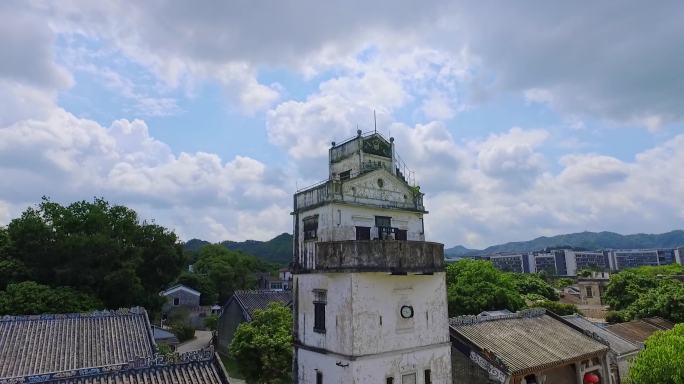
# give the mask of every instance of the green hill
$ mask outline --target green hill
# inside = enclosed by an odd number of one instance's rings
[[[255,256],[261,260],[278,264],[285,265],[289,264],[292,258],[292,235],[287,233],[283,233],[270,240],[266,241],[247,240],[242,242],[228,241],[224,241],[220,243],[227,248],[233,250],[237,250]],[[198,250],[203,246],[211,243],[206,241],[198,239],[192,239],[184,244],[184,250],[193,252]]]
[[[461,245],[444,250],[448,256],[455,256],[489,254],[503,252],[527,252],[551,248],[569,248],[589,250],[611,249],[657,248],[671,248],[684,245],[684,230],[675,230],[661,234],[641,234],[623,235],[611,232],[585,232],[559,235],[550,237],[539,237],[530,241],[512,242],[491,246],[482,250],[469,250]]]

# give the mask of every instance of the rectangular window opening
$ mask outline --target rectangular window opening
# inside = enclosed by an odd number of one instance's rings
[[[325,312],[325,308],[327,301],[327,291],[323,290],[314,290],[314,302],[313,300],[314,308],[314,332],[321,333],[326,333]]]
[[[379,216],[375,216],[375,225],[378,230],[378,239],[390,239],[393,232],[393,228],[391,226],[391,217]]]
[[[352,170],[348,170],[343,172],[342,171],[339,175],[341,181],[342,179],[342,181],[350,179],[351,171]]]
[[[587,298],[593,298],[593,291],[591,286],[587,286],[586,289],[586,294]]]
[[[309,217],[303,219],[304,240],[309,240],[317,238],[318,218],[318,214],[313,216]]]
[[[402,375],[402,384],[416,384],[416,373],[410,373],[412,374],[408,374]]]
[[[178,306],[180,303],[180,299],[178,298],[174,298],[173,300],[173,304],[174,306]]]
[[[371,231],[370,233],[371,228],[369,227],[356,226],[356,240],[370,240],[371,238]]]
[[[323,375],[321,371],[316,371],[316,384],[323,384]]]
[[[386,384],[394,384],[394,378],[392,377],[387,377],[386,380]]]
[[[432,383],[431,378],[431,371],[430,369],[426,369],[424,372],[424,383],[426,384],[430,384]]]

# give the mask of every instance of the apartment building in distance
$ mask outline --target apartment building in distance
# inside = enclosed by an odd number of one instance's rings
[[[522,273],[531,273],[544,272],[549,275],[564,276],[577,276],[579,271],[586,270],[612,272],[644,266],[651,266],[668,265],[676,263],[682,265],[684,261],[684,246],[675,248],[653,249],[618,249],[582,251],[567,249],[549,250],[543,251],[493,254],[484,256],[484,258],[491,261],[495,267],[503,271]]]

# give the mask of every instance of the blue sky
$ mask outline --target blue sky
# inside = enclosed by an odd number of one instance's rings
[[[267,5],[231,2],[207,2],[195,7],[173,2],[123,3],[66,2],[8,2],[0,6],[0,46],[9,56],[0,67],[0,177],[7,185],[0,189],[0,226],[45,195],[64,203],[98,196],[134,207],[144,217],[176,230],[183,239],[195,237],[211,240],[268,239],[291,228],[289,213],[293,190],[326,176],[325,159],[328,143],[353,135],[357,128],[373,129],[373,109],[377,111],[379,132],[394,135],[401,156],[416,173],[431,212],[426,222],[429,238],[451,245],[481,246],[581,230],[654,233],[681,228],[684,217],[684,80],[681,75],[684,53],[681,3],[643,4],[639,2],[551,4],[453,1],[416,4],[300,1]]]

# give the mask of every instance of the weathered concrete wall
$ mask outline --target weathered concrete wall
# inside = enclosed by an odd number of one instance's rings
[[[443,244],[419,241],[371,240],[350,240],[352,241],[320,242],[316,244],[316,254],[315,269],[322,271],[376,271],[409,272],[435,272],[444,270]]]
[[[186,291],[180,290],[177,291],[165,296],[167,301],[164,304],[162,309],[165,313],[177,307],[185,307],[192,310],[199,307],[200,303],[200,297],[192,294]],[[179,304],[176,306],[174,306],[174,301],[175,297],[179,299]]]
[[[409,208],[416,208],[411,191],[405,184],[397,179],[387,171],[382,171],[370,172],[356,179],[342,183],[342,191],[345,201],[349,201],[366,204],[388,205],[392,205]],[[418,208],[422,209],[422,203]]]
[[[455,348],[451,348],[452,378],[452,382],[455,384],[500,384],[500,382],[490,378],[488,372],[479,366],[468,357]]]
[[[574,369],[572,363],[567,365],[550,370],[541,372],[536,374],[537,378],[537,382],[552,384],[577,384],[577,375]]]
[[[352,341],[354,355],[376,354],[388,351],[432,345],[449,342],[449,332],[445,280],[445,272],[429,275],[415,275],[399,276],[382,273],[360,273],[352,274],[353,316],[353,326],[355,330]],[[400,308],[405,305],[413,307],[414,316],[405,320],[400,314]]]
[[[323,383],[351,384],[386,383],[387,377],[393,377],[396,384],[402,384],[402,376],[415,374],[417,384],[425,384],[424,373],[426,369],[430,369],[431,383],[436,384],[451,384],[451,367],[450,348],[447,344],[442,346],[425,350],[404,351],[395,353],[370,356],[364,356],[351,360],[332,354],[321,354],[301,349],[298,351],[299,375],[297,383],[315,384],[317,370],[323,373]]]
[[[294,276],[297,292],[297,322],[299,342],[312,347],[321,348],[341,354],[352,355],[352,334],[351,329],[353,310],[352,312],[351,274],[306,274]],[[321,333],[314,332],[314,297],[312,292],[316,289],[327,290],[326,319],[326,333]]]
[[[356,226],[371,227],[371,238],[377,237],[377,230],[375,226],[375,216],[392,216],[392,226],[407,231],[407,240],[424,241],[425,237],[423,230],[423,213],[417,212],[394,210],[337,204],[330,204],[312,209],[302,213],[298,216],[299,223],[298,228],[300,243],[295,245],[299,248],[300,265],[311,265],[315,259],[315,242],[352,240],[356,239]],[[304,241],[304,219],[318,214],[318,222],[317,239]]]
[[[577,284],[580,291],[580,297],[582,304],[593,305],[603,305],[601,295],[603,294],[603,290],[600,283],[595,281],[586,281],[578,280]],[[587,291],[587,287],[591,287],[592,295],[590,298]]]
[[[239,324],[245,321],[242,311],[237,303],[233,300],[224,308],[219,320],[217,330],[218,335],[217,336],[218,352],[222,354],[227,354],[235,332]]]
[[[299,359],[299,373],[303,381],[315,383],[315,369],[322,369],[326,378],[333,376],[330,372],[337,372],[339,367],[327,360],[354,360],[353,381],[340,381],[347,383],[383,382],[388,375],[395,375],[395,382],[400,383],[400,374],[412,370],[419,373],[418,383],[422,382],[423,369],[432,369],[433,383],[442,383],[449,374],[451,369],[445,282],[444,272],[431,275],[410,275],[400,276],[383,273],[313,274],[295,275],[298,298],[297,324],[299,340],[302,344],[324,350],[325,353],[308,353],[307,357]],[[327,290],[326,319],[326,333],[313,332],[314,312],[314,293],[317,288]],[[403,305],[413,306],[413,317],[409,319],[401,318],[400,309]],[[365,362],[371,355],[376,356],[372,362]]]

